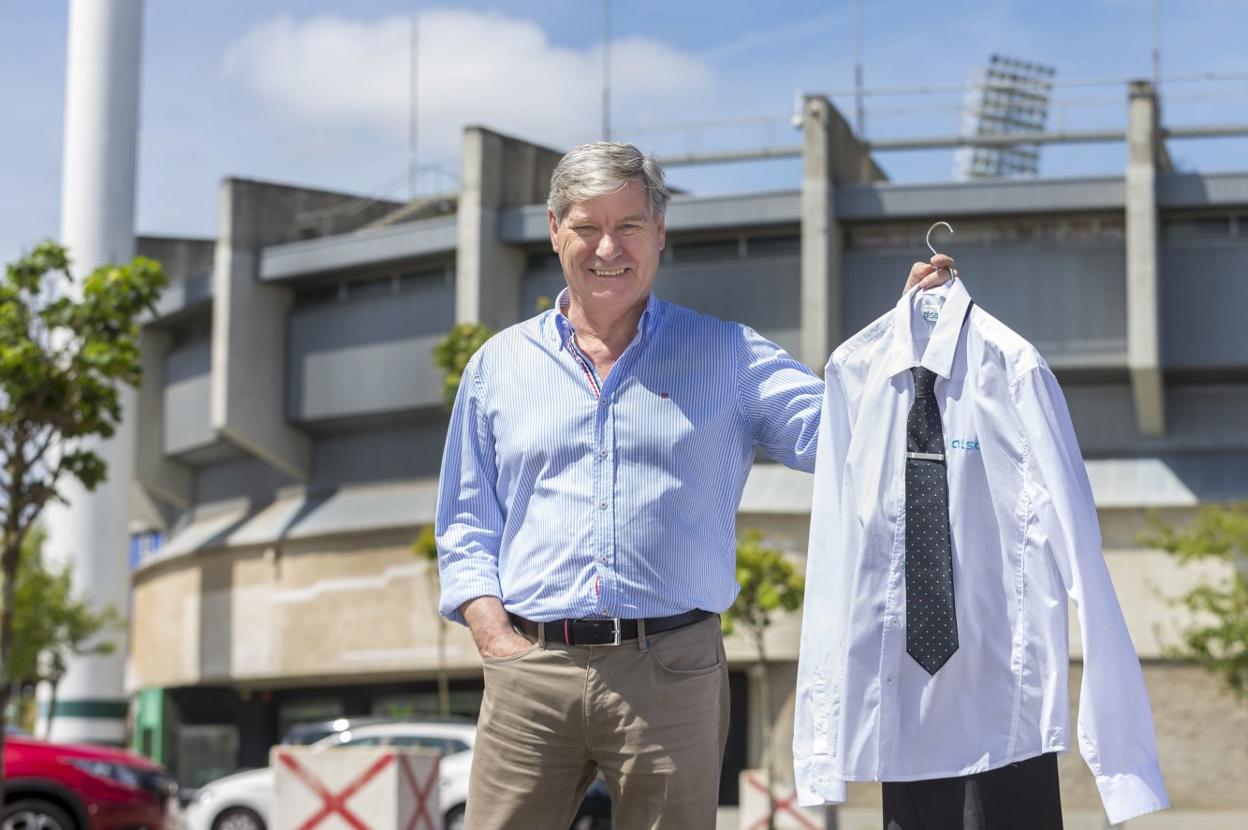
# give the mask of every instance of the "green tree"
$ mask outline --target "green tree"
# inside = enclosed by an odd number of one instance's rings
[[[492,330],[480,323],[462,323],[456,325],[433,349],[434,365],[444,373],[443,392],[444,405],[449,409],[453,405],[466,364],[493,334]]]
[[[424,526],[412,546],[413,552],[426,563],[425,576],[437,632],[437,672],[439,711],[443,717],[450,716],[449,678],[446,663],[446,644],[447,622],[438,612],[440,589],[436,539],[433,526]]]
[[[106,463],[92,448],[92,442],[112,437],[122,416],[120,393],[123,384],[139,384],[138,315],[151,309],[166,281],[159,263],[138,256],[130,264],[99,267],[79,282],[73,277],[66,249],[49,240],[7,267],[0,283],[0,581],[0,753],[3,749],[3,722],[9,694],[16,580],[23,543],[47,503],[61,499],[58,487],[69,477],[91,491],[107,477]]]
[[[762,531],[755,529],[745,530],[737,545],[736,572],[740,592],[730,609],[722,616],[722,628],[725,634],[732,634],[739,625],[752,641],[757,653],[756,670],[760,680],[760,706],[762,713],[763,756],[768,782],[768,829],[774,828],[775,805],[774,786],[776,775],[774,754],[772,750],[773,716],[771,700],[771,672],[765,646],[765,634],[777,614],[794,612],[802,605],[804,591],[804,578],[793,564],[781,551],[764,545]]]
[[[1223,563],[1227,572],[1222,578],[1198,586],[1177,598],[1177,604],[1189,612],[1191,620],[1180,633],[1181,644],[1169,648],[1171,656],[1192,660],[1221,677],[1239,697],[1248,696],[1248,501],[1234,505],[1203,507],[1192,524],[1180,527],[1169,524],[1155,514],[1151,518],[1151,528],[1143,538],[1144,543],[1166,550],[1183,565],[1198,562]]]
[[[109,607],[97,611],[87,599],[73,591],[72,564],[49,566],[42,556],[43,531],[36,527],[27,536],[23,546],[16,579],[13,610],[13,637],[9,669],[13,687],[46,682],[52,687],[46,726],[49,733],[56,714],[57,692],[71,658],[113,654],[117,644],[106,636],[124,631],[125,620],[115,608]]]

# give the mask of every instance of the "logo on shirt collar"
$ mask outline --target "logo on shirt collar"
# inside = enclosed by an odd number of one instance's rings
[[[957,450],[973,451],[977,452],[981,450],[980,444],[977,439],[953,439],[951,442],[951,448]]]

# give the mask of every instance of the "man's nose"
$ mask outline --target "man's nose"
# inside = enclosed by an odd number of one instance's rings
[[[619,248],[612,234],[608,232],[604,232],[601,236],[596,251],[597,256],[601,259],[605,260],[609,260],[613,258],[618,254]]]

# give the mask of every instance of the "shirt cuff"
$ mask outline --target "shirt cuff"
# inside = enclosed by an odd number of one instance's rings
[[[833,762],[830,756],[817,755],[795,761],[795,787],[799,806],[806,807],[844,803],[846,799],[846,782],[833,774]]]
[[[1145,769],[1134,773],[1097,776],[1096,781],[1109,823],[1116,825],[1142,815],[1170,807],[1159,767],[1155,762]]]
[[[449,621],[465,625],[467,623],[458,609],[465,603],[473,599],[484,596],[491,596],[503,599],[496,568],[465,560],[444,567],[440,574],[440,592],[439,613]]]

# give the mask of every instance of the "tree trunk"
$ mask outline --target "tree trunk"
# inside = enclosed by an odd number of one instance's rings
[[[446,634],[447,624],[445,619],[438,615],[438,686],[439,706],[441,717],[450,717],[449,677],[446,662]]]
[[[10,513],[2,538],[3,545],[0,549],[0,614],[0,759],[3,759],[6,729],[7,708],[10,696],[9,691],[10,683],[9,668],[12,639],[12,613],[15,591],[17,566],[20,560],[20,550],[23,539],[15,526],[15,517]],[[4,804],[4,769],[0,761],[0,804]]]
[[[48,712],[45,724],[45,740],[51,740],[53,721],[56,715],[58,696],[59,682],[61,678],[58,676],[48,680],[51,690],[48,706]]]
[[[437,675],[439,712],[442,717],[449,717],[450,713],[449,684],[449,678],[446,662],[446,620],[438,613],[439,591],[436,563],[430,565],[427,561],[426,566],[426,583],[437,628]]]
[[[767,820],[767,830],[775,830],[775,815],[776,809],[774,789],[776,781],[774,752],[772,750],[772,711],[769,667],[764,644],[764,632],[760,629],[752,631],[758,654],[757,666],[760,678],[760,706],[762,713],[763,762],[766,773],[768,805]]]

